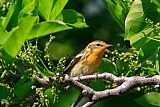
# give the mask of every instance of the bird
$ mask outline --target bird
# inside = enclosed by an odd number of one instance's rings
[[[96,70],[99,66],[102,60],[103,56],[105,52],[105,49],[113,45],[109,44],[108,44],[103,41],[99,40],[96,40],[88,44],[84,50],[83,50],[72,59],[68,66],[64,69],[64,73],[70,75],[68,76],[74,77],[84,75],[90,75],[94,73],[95,73]]]

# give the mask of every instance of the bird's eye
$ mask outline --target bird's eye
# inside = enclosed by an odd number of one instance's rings
[[[98,43],[98,44],[95,45],[98,47],[100,47],[102,45]]]

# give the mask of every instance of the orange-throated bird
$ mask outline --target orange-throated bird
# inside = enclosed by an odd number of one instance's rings
[[[103,57],[105,50],[107,47],[111,46],[113,45],[111,45],[99,40],[95,40],[97,41],[94,41],[88,44],[88,46],[77,55],[76,55],[66,68],[65,67],[64,73],[68,73],[69,75],[73,77],[82,75],[86,75],[93,74],[99,66]]]

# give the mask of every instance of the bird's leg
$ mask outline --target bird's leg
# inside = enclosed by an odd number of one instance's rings
[[[95,73],[96,77],[92,80],[95,82],[98,77],[98,75],[99,74]]]
[[[79,77],[83,76],[83,72],[81,71],[80,75],[78,77],[78,81],[81,81],[81,78]]]
[[[96,72],[95,74],[96,76],[95,80],[98,78],[98,74]]]

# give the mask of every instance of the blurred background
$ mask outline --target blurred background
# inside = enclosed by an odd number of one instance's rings
[[[50,52],[55,60],[57,60],[61,58],[62,57],[69,56],[73,57],[74,55],[78,53],[83,49],[84,49],[87,44],[92,41],[97,40],[102,40],[106,42],[114,45],[119,43],[122,44],[123,44],[123,39],[120,35],[122,32],[122,30],[107,10],[104,5],[103,1],[101,0],[69,0],[69,1],[65,7],[67,9],[72,9],[80,13],[85,17],[87,25],[89,26],[88,28],[76,29],[69,30],[54,34],[52,35],[56,37],[55,38],[52,42],[50,46]],[[46,41],[48,41],[49,37],[50,36],[41,38],[39,43],[40,47],[44,48]]]

